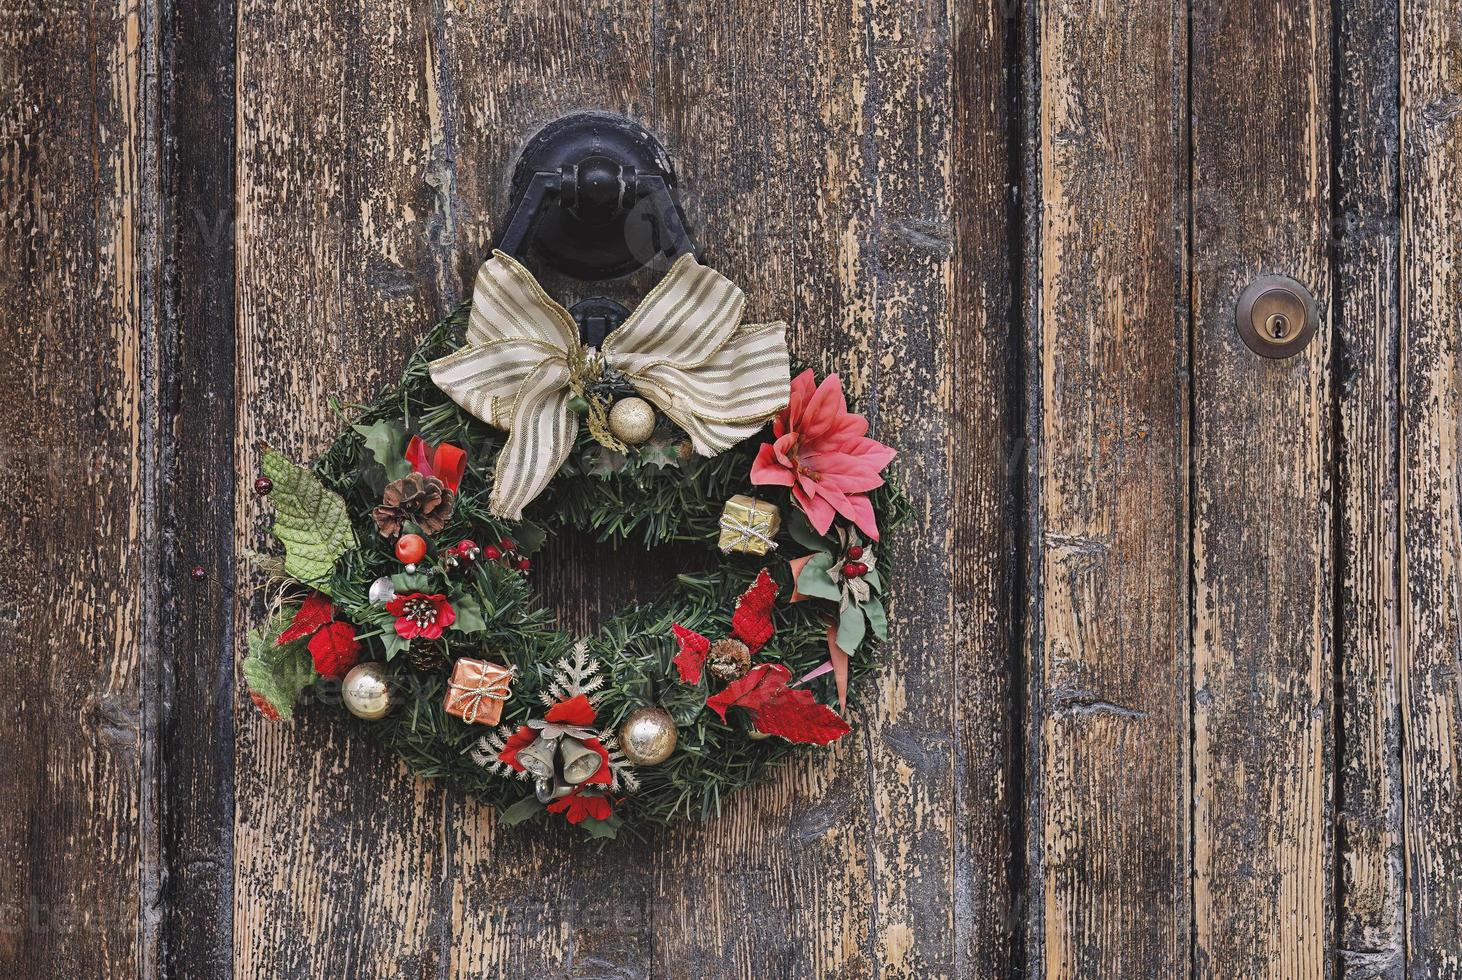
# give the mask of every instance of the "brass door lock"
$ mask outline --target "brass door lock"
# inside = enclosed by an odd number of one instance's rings
[[[1311,293],[1300,283],[1286,276],[1266,275],[1255,279],[1241,294],[1236,311],[1236,324],[1240,336],[1251,350],[1265,358],[1278,359],[1290,357],[1304,348],[1314,335],[1318,325],[1317,306]]]

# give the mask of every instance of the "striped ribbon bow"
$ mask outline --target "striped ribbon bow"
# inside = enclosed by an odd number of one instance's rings
[[[465,347],[429,364],[432,381],[470,414],[510,433],[497,461],[489,509],[497,517],[519,519],[525,506],[541,493],[571,453],[580,419],[569,405],[585,377],[606,369],[621,374],[636,391],[687,432],[697,453],[711,457],[748,438],[788,403],[791,375],[783,322],[741,324],[744,293],[734,284],[687,253],[676,260],[665,277],[597,350],[581,345],[576,324],[566,309],[549,297],[529,271],[509,255],[495,250],[478,273]]]

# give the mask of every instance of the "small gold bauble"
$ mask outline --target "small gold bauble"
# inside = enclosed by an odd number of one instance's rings
[[[610,409],[608,421],[611,433],[617,438],[629,445],[638,445],[647,441],[653,433],[655,426],[655,416],[653,407],[646,400],[636,397],[628,397],[617,400]]]
[[[354,667],[346,674],[342,684],[342,699],[347,709],[356,716],[365,720],[380,720],[391,711],[392,701],[390,682],[382,665],[375,662],[365,662]]]
[[[678,736],[674,720],[668,712],[658,707],[645,707],[633,711],[621,725],[619,731],[619,747],[627,759],[636,765],[655,765],[665,761],[674,751]]]

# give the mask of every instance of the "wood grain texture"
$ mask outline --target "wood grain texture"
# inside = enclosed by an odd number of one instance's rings
[[[415,337],[446,308],[437,288],[436,257],[426,232],[440,199],[426,177],[430,154],[429,8],[377,2],[323,5],[247,1],[239,4],[237,135],[237,470],[237,521],[245,542],[266,544],[269,513],[249,488],[258,463],[255,441],[264,440],[299,460],[315,456],[343,424],[326,400],[368,398],[384,380],[395,377]],[[250,978],[435,976],[444,968],[447,913],[442,878],[445,797],[438,786],[410,779],[389,755],[353,741],[322,712],[287,725],[269,724],[243,696],[236,707],[236,788],[233,929],[233,974]],[[240,628],[263,614],[258,601],[239,605]]]
[[[1399,660],[1405,826],[1407,969],[1409,976],[1447,977],[1462,974],[1462,718],[1462,477],[1462,383],[1459,379],[1462,335],[1462,204],[1457,197],[1462,171],[1462,28],[1452,3],[1402,3],[1401,94],[1401,487],[1401,647]]]
[[[1333,603],[1332,424],[1329,228],[1331,69],[1330,3],[1247,1],[1193,5],[1191,28],[1193,415],[1194,966],[1198,977],[1322,977],[1330,971],[1334,916],[1331,844]],[[1268,361],[1249,352],[1235,332],[1234,311],[1240,292],[1256,275],[1271,272],[1287,274],[1310,287],[1326,320],[1306,349],[1288,360]]]
[[[160,975],[202,980],[232,977],[234,769],[234,700],[237,691],[233,620],[237,584],[234,573],[234,489],[252,483],[229,450],[235,433],[234,338],[234,4],[217,0],[182,0],[170,4],[162,27],[160,113],[164,152],[161,212],[165,269],[158,434],[160,471],[164,489],[158,515],[171,545],[163,554],[159,650],[162,666],[159,787],[163,863],[167,871],[161,903]],[[193,567],[204,568],[207,583],[191,581]]]
[[[0,507],[6,531],[0,552],[10,582],[0,624],[5,640],[0,665],[3,785],[0,789],[0,971],[9,976],[133,977],[150,968],[157,876],[152,709],[155,662],[149,660],[158,555],[153,418],[156,379],[157,187],[152,68],[156,54],[155,5],[5,4],[0,12],[0,279],[5,340],[0,358],[10,383],[0,413],[4,479]]]
[[[1186,152],[1184,6],[1162,1],[1120,5],[1042,4],[1039,9],[1039,99],[1040,213],[1037,276],[1039,329],[1031,332],[1040,375],[1031,378],[1039,441],[1031,564],[1035,576],[1031,723],[1040,750],[1030,775],[1029,825],[1041,848],[1029,889],[1043,903],[1042,930],[1029,936],[1031,972],[1048,977],[1168,976],[1186,972],[1189,958],[1189,860],[1187,652],[1187,489],[1184,439],[1187,402],[1186,187],[1178,178]]]
[[[1339,903],[1338,974],[1347,978],[1400,978],[1405,964],[1402,932],[1400,730],[1397,695],[1398,615],[1397,361],[1398,331],[1398,5],[1390,0],[1350,0],[1337,6],[1336,173],[1334,359],[1337,420],[1336,481],[1340,523],[1336,540],[1338,692],[1336,853]]]

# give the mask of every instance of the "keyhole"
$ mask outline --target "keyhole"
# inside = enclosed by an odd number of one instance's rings
[[[1289,321],[1286,315],[1281,313],[1275,313],[1268,317],[1266,321],[1266,327],[1271,337],[1277,340],[1283,339],[1287,333]]]

